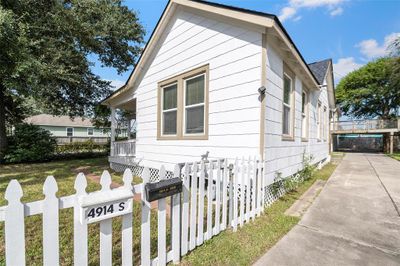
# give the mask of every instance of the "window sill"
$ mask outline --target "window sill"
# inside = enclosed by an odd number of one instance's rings
[[[295,138],[292,136],[283,135],[282,137],[282,141],[295,141]]]
[[[165,136],[158,136],[157,139],[158,140],[162,141],[167,140],[165,141],[172,140],[208,140],[208,135],[197,135],[189,136],[191,135],[188,135],[184,136],[169,136],[171,137]]]

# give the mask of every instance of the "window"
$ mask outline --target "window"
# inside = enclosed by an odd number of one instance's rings
[[[292,88],[292,78],[290,78],[285,72],[283,80],[283,121],[282,132],[284,136],[292,136],[293,128],[292,121],[292,110],[293,106],[292,93],[293,89]]]
[[[306,91],[303,91],[302,94],[302,112],[301,110],[302,116],[302,139],[305,140],[308,138],[308,129],[309,131],[308,124],[308,96]]]
[[[317,111],[317,139],[320,140],[321,138],[322,129],[321,116],[322,116],[321,111],[321,104],[322,103],[318,102]]]
[[[159,83],[158,100],[158,109],[157,138],[162,140],[171,139],[208,139],[208,65],[201,67],[184,73]]]
[[[87,135],[89,136],[93,136],[94,132],[94,129],[92,128],[87,128]]]
[[[326,140],[327,138],[326,139],[327,135],[327,107],[324,106],[323,111],[323,122],[322,120],[323,126],[323,139]]]
[[[205,74],[201,74],[201,75],[185,80],[185,134],[200,134],[204,133],[204,108],[205,104],[204,100],[205,88]]]
[[[177,131],[177,84],[175,84],[162,88],[163,101],[162,102],[162,135],[176,135]]]
[[[66,130],[67,136],[72,137],[73,136],[73,132],[74,132],[73,128],[66,128]]]

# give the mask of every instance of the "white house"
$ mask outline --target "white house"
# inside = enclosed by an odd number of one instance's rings
[[[113,142],[109,160],[113,168],[135,165],[157,168],[162,164],[171,167],[177,163],[200,160],[202,155],[209,152],[209,158],[262,157],[267,163],[267,178],[270,183],[278,171],[285,177],[301,170],[304,153],[312,155],[315,163],[329,159],[329,120],[335,110],[335,102],[332,63],[330,59],[308,65],[275,15],[207,2],[195,0],[171,0],[166,7],[132,74],[124,86],[102,102],[115,112],[116,108],[136,110],[137,133],[135,142],[125,143]]]

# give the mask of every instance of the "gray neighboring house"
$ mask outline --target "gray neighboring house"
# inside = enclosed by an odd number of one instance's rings
[[[80,142],[85,141],[91,139],[97,143],[107,143],[110,133],[110,128],[95,128],[90,119],[86,118],[78,117],[73,120],[68,116],[56,116],[45,114],[41,114],[26,118],[24,122],[36,125],[51,132],[56,139],[58,144],[63,144],[73,142]]]

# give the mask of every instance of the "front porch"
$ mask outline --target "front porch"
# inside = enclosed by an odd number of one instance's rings
[[[115,101],[109,104],[111,111],[111,125],[110,148],[110,154],[108,158],[111,168],[117,171],[122,171],[128,167],[132,169],[138,162],[136,156],[136,97],[131,99],[122,99],[119,101]],[[126,128],[126,133],[121,136],[121,132],[125,131]]]

